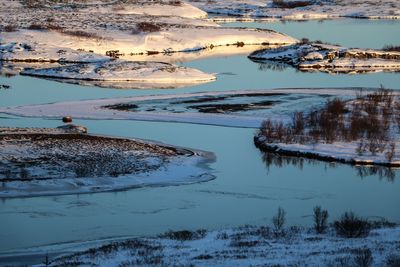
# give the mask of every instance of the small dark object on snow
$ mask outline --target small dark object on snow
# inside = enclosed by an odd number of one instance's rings
[[[62,118],[62,121],[65,123],[71,123],[72,121],[72,117],[68,116],[66,116]]]

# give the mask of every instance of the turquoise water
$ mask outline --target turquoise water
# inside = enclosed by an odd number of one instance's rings
[[[377,20],[355,19],[339,19],[337,20],[313,20],[300,22],[292,21],[278,21],[267,23],[252,22],[246,23],[228,23],[223,25],[227,27],[240,27],[259,28],[270,29],[287,34],[298,39],[307,38],[313,41],[318,40],[335,44],[339,44],[346,47],[371,48],[379,49],[387,45],[400,45],[400,29],[398,21],[394,20]]]
[[[330,212],[330,222],[347,210],[352,210],[361,215],[371,218],[383,217],[400,223],[400,211],[396,203],[400,203],[400,172],[396,171],[397,177],[393,180],[372,175],[361,178],[353,167],[340,164],[332,166],[318,162],[306,162],[302,168],[292,165],[281,167],[272,164],[268,169],[262,159],[262,155],[254,146],[252,140],[255,129],[230,128],[213,126],[154,122],[100,120],[77,120],[76,124],[86,125],[92,133],[142,138],[211,151],[216,154],[217,160],[211,167],[218,178],[210,182],[184,186],[138,189],[121,192],[2,200],[0,204],[0,241],[0,252],[54,243],[93,240],[109,237],[153,235],[172,229],[195,229],[200,228],[215,229],[246,224],[268,224],[279,206],[283,207],[287,212],[288,225],[311,225],[312,207],[320,204]],[[191,61],[183,64],[209,72],[230,73],[235,75],[219,75],[216,82],[192,87],[170,90],[118,90],[79,86],[20,76],[8,78],[0,76],[0,84],[12,85],[12,89],[0,91],[0,106],[20,105],[72,100],[154,94],[163,94],[221,90],[296,87],[327,87],[360,86],[375,87],[381,84],[389,88],[400,89],[400,74],[382,73],[356,75],[333,75],[318,73],[301,73],[289,68],[282,71],[264,70],[244,56],[232,56]],[[40,127],[54,127],[60,125],[60,121],[6,116],[0,120],[1,126]],[[376,36],[388,26],[380,21],[370,21],[381,26],[371,27],[371,35]],[[307,23],[278,24],[289,31],[293,26],[302,29]],[[379,42],[378,47],[388,42],[400,42],[398,34],[395,41],[376,38],[369,45]],[[318,23],[321,28],[331,24],[342,27],[343,20]],[[352,27],[364,27],[360,20],[344,20]],[[355,43],[359,36],[350,35]]]

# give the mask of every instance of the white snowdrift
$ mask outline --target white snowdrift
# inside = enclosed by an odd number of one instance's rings
[[[92,6],[82,10],[82,12],[87,12],[91,13],[93,12],[108,13],[112,12],[118,14],[133,14],[155,16],[175,16],[189,18],[207,18],[207,12],[201,10],[189,4],[182,1],[178,4],[171,4],[170,5],[168,1],[156,3],[158,2],[153,3],[146,1],[136,1],[138,2],[114,4],[112,6],[108,5],[95,5],[93,8]]]
[[[22,71],[21,74],[25,75],[50,78],[69,79],[83,80],[104,81],[110,82],[115,81],[123,82],[126,81],[156,83],[168,83],[172,85],[176,84],[185,83],[207,82],[217,79],[214,75],[205,73],[194,69],[184,67],[180,67],[166,63],[158,62],[141,62],[139,61],[133,62],[118,60],[112,60],[114,61],[86,64],[77,64],[58,67],[54,68],[38,69],[33,69]]]

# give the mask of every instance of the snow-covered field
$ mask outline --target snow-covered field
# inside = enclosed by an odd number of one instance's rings
[[[0,193],[0,198],[101,192],[123,190],[148,186],[163,186],[187,184],[208,181],[214,178],[207,165],[215,159],[212,153],[172,147],[138,140],[89,135],[80,133],[83,128],[76,127],[73,132],[62,128],[53,129],[11,128],[0,128],[0,180],[1,184]]]
[[[346,98],[355,97],[358,88],[341,89],[335,88],[322,89],[312,88],[310,89],[240,90],[179,94],[146,96],[75,101],[26,106],[0,108],[0,112],[19,116],[53,118],[58,118],[68,115],[75,118],[88,119],[109,119],[155,121],[179,122],[216,125],[225,126],[258,128],[266,116],[276,120],[289,120],[292,112],[307,107],[318,107],[326,101],[326,97],[339,96]],[[213,112],[198,112],[203,104],[210,104]],[[229,110],[229,105],[237,106],[236,104],[245,106],[240,110]],[[218,105],[228,105],[228,109],[218,111]],[[265,105],[259,105],[255,107],[254,103],[259,103],[265,101]],[[195,105],[192,109],[188,107]]]
[[[350,48],[346,48],[334,45],[330,45],[313,43],[301,44],[273,49],[266,49],[254,52],[249,55],[249,58],[258,62],[275,62],[289,64],[303,71],[321,71],[331,73],[358,73],[367,72],[390,71],[400,71],[400,52],[393,51],[371,50],[367,50]]]
[[[386,266],[389,260],[399,259],[400,227],[373,229],[369,236],[364,238],[345,238],[336,236],[332,228],[325,234],[316,234],[313,229],[293,228],[286,229],[284,234],[279,234],[269,227],[244,226],[237,228],[208,232],[204,230],[170,232],[155,238],[141,238],[111,243],[74,254],[54,259],[49,259],[50,266],[168,266],[306,266],[364,266],[359,263],[365,261],[371,262],[371,258],[364,255],[369,254],[372,258],[372,264],[367,266]]]
[[[287,20],[329,19],[344,17],[374,19],[400,19],[400,5],[399,1],[393,0],[372,1],[336,0],[285,0],[279,1],[269,0],[265,1],[257,0],[231,0],[227,1],[219,0],[214,1],[202,0],[189,0],[189,2],[211,14],[217,15],[218,20],[225,18],[232,21],[232,17],[237,16],[239,20],[245,18],[277,18]]]

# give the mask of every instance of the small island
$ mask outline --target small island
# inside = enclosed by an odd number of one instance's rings
[[[323,107],[305,112],[293,112],[291,120],[283,122],[266,119],[262,124],[254,139],[256,146],[264,151],[275,152],[283,155],[304,157],[322,160],[364,165],[381,165],[391,167],[400,167],[400,100],[399,95],[389,90],[383,88],[377,91],[365,94],[360,90],[355,99],[346,101],[337,98],[329,99]]]
[[[115,191],[148,186],[161,186],[185,184],[208,181],[214,179],[206,165],[214,160],[213,153],[197,151],[134,139],[110,137],[86,134],[87,128],[68,124],[68,127],[62,126],[55,129],[47,128],[0,128],[0,198],[15,197],[20,197]]]

